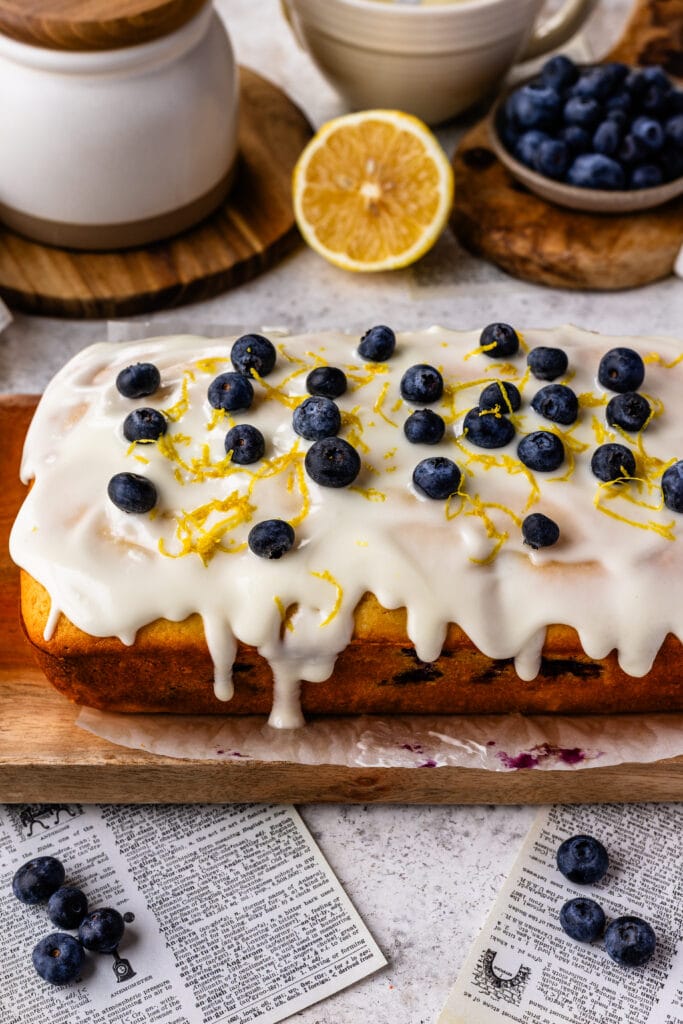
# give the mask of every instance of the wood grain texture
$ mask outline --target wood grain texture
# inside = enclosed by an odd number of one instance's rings
[[[192,18],[207,0],[0,0],[0,32],[21,42],[46,48],[73,51],[91,51],[113,49],[142,44],[166,35],[180,27]]]
[[[291,175],[298,156],[311,135],[311,127],[300,109],[277,87],[249,69],[240,68],[241,102],[237,180],[225,203],[204,222],[174,238],[148,246],[111,253],[76,252],[37,244],[0,225],[0,294],[10,306],[32,314],[86,318],[124,317],[209,298],[264,272],[299,242],[291,201]]]
[[[7,541],[10,526],[23,495],[18,470],[22,441],[37,399],[33,396],[0,396],[0,470],[4,484],[0,497],[0,802],[73,802],[148,803],[262,801],[282,802],[503,803],[555,803],[665,801],[683,800],[683,757],[648,765],[637,764],[577,771],[524,771],[508,773],[456,768],[420,769],[345,768],[331,765],[310,766],[287,763],[244,762],[239,764],[171,759],[114,745],[76,727],[77,708],[58,694],[33,664],[19,622],[18,571],[8,558]]]
[[[683,197],[652,210],[628,214],[593,214],[563,209],[531,193],[504,168],[490,148],[487,119],[465,134],[453,158],[456,187],[452,223],[459,240],[471,251],[487,259],[516,277],[550,286],[578,289],[611,290],[640,286],[670,275],[683,240]],[[683,0],[637,0],[622,37],[605,59],[616,59],[639,65],[662,64],[673,77],[683,77]]]

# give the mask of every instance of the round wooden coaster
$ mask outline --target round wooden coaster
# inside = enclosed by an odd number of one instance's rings
[[[298,156],[313,132],[301,110],[276,86],[247,68],[241,68],[240,154],[236,182],[224,204],[204,222],[174,238],[148,246],[111,253],[76,252],[34,243],[0,225],[0,294],[11,307],[37,315],[104,318],[128,316],[206,299],[256,276],[292,249],[299,239],[291,203],[291,175]]]
[[[513,275],[539,284],[576,289],[613,290],[643,285],[670,275],[683,241],[683,197],[652,210],[626,214],[594,214],[562,209],[535,195],[514,179],[497,159],[490,146],[488,123],[485,119],[464,136],[453,158],[456,200],[452,216],[453,229],[466,248],[491,261]],[[674,77],[683,75],[680,41],[683,37],[683,4],[673,9],[669,0],[638,0],[623,36],[605,60],[623,60],[632,64],[662,64]]]

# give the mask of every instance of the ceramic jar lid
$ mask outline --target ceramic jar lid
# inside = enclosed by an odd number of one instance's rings
[[[189,21],[207,1],[204,0],[86,0],[0,0],[0,33],[26,44],[55,50],[76,51],[97,51],[117,49],[149,42],[169,34]]]

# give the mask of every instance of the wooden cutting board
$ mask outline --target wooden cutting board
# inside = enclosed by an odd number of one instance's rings
[[[276,86],[247,68],[240,68],[241,105],[237,180],[226,201],[214,214],[195,227],[170,240],[113,253],[76,252],[31,242],[0,224],[0,294],[10,307],[32,314],[73,317],[125,317],[208,298],[248,280],[272,266],[299,242],[291,201],[291,175],[298,156],[313,132],[301,110]]]
[[[268,801],[278,802],[506,803],[556,803],[670,801],[683,800],[683,757],[657,763],[563,771],[522,771],[506,773],[464,768],[355,768],[258,761],[230,763],[173,759],[117,746],[75,726],[78,709],[55,691],[33,664],[19,619],[18,570],[10,561],[7,549],[9,529],[25,492],[17,476],[22,444],[37,396],[0,396],[0,475],[4,482],[0,495],[0,802],[72,802],[143,803]]]
[[[625,215],[591,214],[559,208],[528,191],[500,163],[490,147],[487,118],[465,134],[453,158],[456,185],[452,224],[459,239],[469,250],[493,262],[512,275],[549,286],[582,289],[613,290],[643,285],[670,275],[683,241],[683,197],[656,209]],[[637,0],[623,36],[604,60],[621,60],[634,65],[662,64],[672,77],[683,77],[683,0]]]

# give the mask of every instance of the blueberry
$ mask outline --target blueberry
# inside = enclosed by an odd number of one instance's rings
[[[277,356],[276,349],[268,339],[258,334],[247,334],[238,338],[233,344],[230,355],[232,363],[236,371],[247,376],[254,376],[253,371],[260,376],[264,377],[271,373],[275,365]]]
[[[644,164],[635,167],[631,172],[630,181],[631,188],[636,189],[651,188],[659,186],[663,180],[663,175],[661,170],[656,164]]]
[[[571,165],[567,174],[567,181],[576,187],[605,190],[619,190],[624,188],[625,182],[624,172],[619,163],[609,157],[594,153],[579,155]]]
[[[403,398],[410,403],[430,404],[439,400],[443,393],[443,379],[438,370],[427,364],[416,364],[407,369],[401,378],[400,391]]]
[[[65,985],[75,980],[80,973],[85,957],[84,951],[81,943],[72,936],[64,933],[57,932],[49,935],[40,940],[34,948],[32,954],[32,961],[36,971],[43,980],[55,985]]]
[[[540,82],[532,82],[516,90],[515,111],[518,122],[526,128],[545,128],[553,125],[557,119],[561,108],[561,102],[560,97],[556,90]]]
[[[535,169],[544,176],[555,179],[559,179],[563,177],[567,169],[570,160],[569,149],[563,141],[553,139],[549,139],[540,143],[536,154]]]
[[[618,108],[607,111],[606,116],[607,122],[612,122],[619,128],[619,140],[625,132],[629,124],[629,118],[626,112]]]
[[[573,60],[564,55],[559,54],[546,61],[541,70],[541,80],[543,84],[549,86],[559,92],[571,85],[577,80],[579,72]]]
[[[430,498],[442,501],[457,492],[461,477],[461,473],[457,465],[450,459],[443,457],[430,457],[419,462],[414,469],[412,479],[416,488]]]
[[[561,128],[559,132],[559,136],[565,143],[571,152],[576,155],[589,151],[591,147],[591,136],[587,130],[578,125],[570,124]]]
[[[391,328],[383,325],[379,325],[371,328],[362,336],[358,350],[363,359],[370,361],[383,362],[389,359],[394,352],[396,341],[395,333]]]
[[[574,124],[586,128],[591,128],[599,122],[603,113],[601,105],[593,98],[588,98],[579,96],[575,96],[568,100],[564,107],[564,119],[566,124]]]
[[[557,850],[556,859],[558,869],[567,879],[578,884],[592,884],[601,880],[607,872],[609,861],[607,851],[601,842],[593,837],[583,834],[579,834],[565,840]]]
[[[442,417],[428,409],[420,409],[412,413],[404,423],[404,433],[409,442],[416,444],[437,444],[442,440],[445,430],[445,423]]]
[[[292,548],[295,540],[295,531],[289,523],[280,519],[271,519],[257,523],[250,531],[248,535],[248,545],[252,552],[260,557],[270,559],[279,559]]]
[[[481,393],[478,404],[481,411],[496,410],[503,414],[518,411],[521,405],[521,395],[518,389],[514,384],[504,381],[495,381],[488,385]]]
[[[647,157],[647,150],[643,143],[631,133],[627,133],[624,137],[617,154],[618,160],[626,167],[643,162]]]
[[[138,363],[129,366],[120,371],[116,379],[116,386],[118,390],[124,397],[131,398],[145,397],[155,392],[160,385],[160,373],[156,366],[150,363]]]
[[[152,408],[140,408],[132,411],[124,420],[123,429],[124,437],[130,442],[147,441],[154,441],[166,433],[167,427],[167,421],[162,413]]]
[[[635,101],[639,101],[643,98],[648,87],[648,83],[641,70],[632,70],[627,76],[624,82],[624,88]]]
[[[114,951],[118,946],[124,934],[125,924],[121,914],[113,908],[99,908],[87,914],[83,919],[79,927],[78,936],[81,943],[86,949],[97,952],[108,953]]]
[[[583,72],[573,88],[574,96],[593,98],[600,101],[606,100],[621,83],[626,75],[621,72],[623,65],[616,65],[606,64],[599,67],[592,68]]]
[[[502,447],[508,444],[515,435],[515,427],[506,416],[492,412],[487,412],[475,407],[466,414],[463,425],[463,431],[468,441],[479,447],[490,449]]]
[[[651,415],[651,406],[647,399],[639,393],[633,392],[628,392],[615,395],[609,402],[606,409],[606,420],[612,426],[617,426],[628,432],[638,432],[644,427]]]
[[[641,101],[641,109],[651,116],[659,118],[665,115],[667,110],[670,87],[664,88],[656,84],[648,87],[646,92]]]
[[[306,454],[305,459],[305,469],[311,479],[322,486],[338,488],[350,485],[360,472],[361,462],[358,453],[349,443],[339,437],[328,437],[313,443]]]
[[[565,425],[573,424],[578,417],[579,409],[578,399],[573,390],[565,385],[557,384],[548,384],[537,392],[530,403],[534,410],[548,420]]]
[[[631,127],[631,133],[651,152],[658,152],[662,147],[664,143],[664,130],[659,122],[651,118],[642,116],[635,119]]]
[[[637,391],[643,382],[645,374],[645,367],[642,359],[638,353],[631,349],[623,347],[618,347],[608,351],[602,358],[599,365],[598,374],[599,383],[606,389],[621,393]]]
[[[663,68],[657,65],[653,65],[644,68],[641,73],[644,80],[649,87],[655,86],[665,92],[670,92],[672,88],[672,84],[669,78]]]
[[[110,479],[107,490],[109,498],[116,507],[127,513],[147,513],[156,505],[158,497],[156,488],[152,482],[143,476],[128,472],[123,472],[115,475]]]
[[[579,897],[567,901],[560,910],[559,918],[561,926],[567,935],[579,942],[592,942],[601,937],[605,928],[606,919],[602,907],[594,900],[584,897]]]
[[[665,505],[671,510],[679,513],[683,513],[683,461],[678,461],[666,469],[662,477],[662,490]]]
[[[632,109],[633,103],[631,95],[626,90],[615,94],[607,99],[605,103],[605,107],[608,112],[608,117],[617,112],[623,115],[628,115]]]
[[[665,125],[665,130],[666,138],[679,148],[683,148],[683,113],[680,113],[668,119]]]
[[[65,878],[65,872],[62,863],[56,858],[49,856],[43,856],[32,859],[25,863],[15,872],[12,882],[12,890],[16,898],[27,904],[34,904],[46,901],[55,892],[62,886]]]
[[[540,145],[545,141],[549,141],[549,137],[546,133],[535,129],[529,130],[520,135],[514,148],[514,154],[521,162],[530,167],[535,167],[536,158]]]
[[[229,430],[226,435],[224,444],[226,453],[232,451],[231,462],[238,465],[250,465],[263,458],[265,450],[265,442],[261,431],[249,424],[239,424]]]
[[[623,966],[641,966],[651,959],[655,951],[656,945],[656,934],[650,925],[642,919],[635,916],[624,916],[614,919],[608,926],[604,935],[604,948],[612,960]]]
[[[592,147],[595,152],[608,156],[612,156],[619,148],[621,137],[621,133],[618,123],[613,119],[603,121],[599,124],[594,133],[592,141]]]
[[[515,355],[519,348],[519,338],[513,327],[505,323],[493,323],[486,326],[481,333],[479,341],[480,346],[485,350],[485,354],[491,358],[507,357]]]
[[[309,373],[306,379],[306,388],[309,394],[334,399],[345,393],[347,389],[347,378],[343,371],[337,367],[323,366],[316,368]]]
[[[521,462],[530,469],[541,472],[551,472],[558,468],[564,460],[565,456],[564,445],[559,437],[546,429],[528,434],[518,443],[517,454]]]
[[[552,381],[566,373],[568,366],[568,357],[562,349],[543,346],[537,346],[527,354],[527,363],[533,376],[537,379],[547,381]]]
[[[253,387],[248,377],[238,372],[225,372],[216,377],[209,386],[207,394],[210,405],[214,408],[229,411],[238,411],[247,409],[251,406],[253,399]]]
[[[540,513],[532,513],[523,520],[522,527],[522,532],[525,544],[534,549],[552,546],[558,541],[560,534],[559,526],[550,518]]]
[[[47,908],[48,916],[51,922],[58,927],[68,929],[77,929],[88,910],[87,896],[79,889],[69,886],[62,886],[50,896]]]
[[[677,89],[672,89],[667,98],[667,114],[670,116],[674,116],[683,112],[683,90]]]
[[[293,426],[296,433],[308,440],[315,440],[336,435],[341,427],[341,415],[337,406],[331,399],[318,396],[313,396],[306,399],[293,411]]]
[[[594,451],[591,461],[591,469],[593,473],[599,480],[609,483],[631,478],[635,475],[636,467],[635,459],[631,451],[623,445],[615,443],[608,443],[600,446]]]

